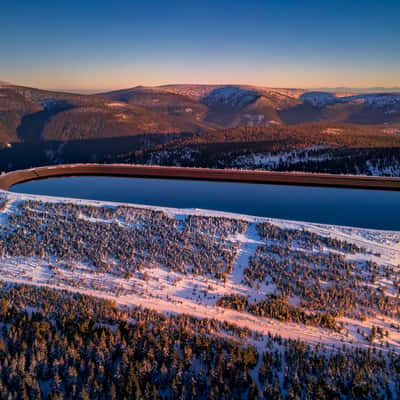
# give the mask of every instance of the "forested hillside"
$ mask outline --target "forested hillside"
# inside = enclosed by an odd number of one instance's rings
[[[399,176],[399,167],[396,160],[400,134],[400,95],[396,93],[356,93],[314,92],[301,89],[278,89],[241,85],[168,85],[156,87],[137,87],[92,95],[84,95],[48,91],[2,83],[0,87],[0,170],[4,171],[41,165],[77,162],[134,162],[221,168],[254,168],[280,170],[301,170],[315,172],[350,173],[389,175]]]
[[[300,398],[393,399],[399,397],[400,359],[398,354],[360,350],[330,349],[324,346],[313,348],[300,341],[283,339],[279,336],[267,337],[262,347],[257,348],[252,345],[252,333],[214,320],[201,320],[183,316],[166,316],[141,308],[117,308],[113,302],[77,294],[22,285],[10,285],[2,283],[0,317],[3,335],[0,341],[0,358],[2,367],[0,373],[1,398],[8,399],[188,399],[296,399]]]
[[[351,124],[325,123],[308,123],[304,124],[268,127],[248,127],[220,130],[170,140],[163,144],[156,145],[145,150],[138,150],[111,156],[106,159],[108,163],[116,160],[119,162],[223,168],[267,169],[265,170],[320,172],[352,174],[379,175],[400,176],[400,128],[389,128],[385,125],[365,126]]]

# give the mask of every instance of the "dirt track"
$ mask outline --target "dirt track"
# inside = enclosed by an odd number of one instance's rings
[[[63,165],[35,168],[11,172],[0,176],[0,189],[8,190],[14,184],[32,180],[53,177],[85,175],[139,177],[145,177],[179,179],[225,181],[260,183],[314,186],[357,188],[391,190],[400,190],[400,178],[323,174],[275,172],[244,170],[215,169],[132,165],[118,164],[69,164]]]

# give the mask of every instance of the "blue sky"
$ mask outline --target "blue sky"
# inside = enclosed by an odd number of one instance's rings
[[[347,86],[400,86],[400,2],[391,0],[373,1],[343,0],[330,1],[294,0],[234,1],[223,0],[183,1],[179,0],[115,1],[2,0],[0,7],[0,80],[47,88],[80,89],[107,89],[133,86],[138,84],[149,85],[168,83],[245,83],[269,86],[302,87]]]

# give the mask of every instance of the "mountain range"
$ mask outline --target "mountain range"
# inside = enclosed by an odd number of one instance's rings
[[[208,85],[186,84],[149,87],[142,86],[89,95],[37,89],[1,82],[0,90],[0,171],[61,162],[153,162],[166,159],[159,156],[159,152],[167,152],[168,160],[162,162],[185,164],[186,152],[198,155],[190,161],[189,165],[203,164],[210,154],[212,158],[211,166],[231,166],[232,155],[240,157],[245,153],[284,151],[290,151],[313,146],[329,148],[400,148],[400,93],[394,92],[361,93],[356,91],[321,91],[301,89],[271,88],[247,85]],[[221,164],[219,160],[223,156],[230,161]],[[362,153],[363,160],[371,155],[368,149],[368,154]],[[340,157],[348,158],[347,153]]]
[[[299,89],[266,88],[247,85],[169,85],[154,87],[137,87],[92,95],[83,95],[43,90],[2,83],[0,87],[0,140],[12,142],[33,142],[51,140],[73,140],[135,135],[139,134],[160,133],[200,132],[224,128],[234,128],[242,126],[271,126],[323,121],[359,124],[400,124],[400,93],[376,93],[324,92]]]
[[[243,126],[264,126],[322,121],[343,122],[362,124],[400,123],[400,93],[375,93],[329,92],[311,91],[300,89],[267,88],[245,85],[167,85],[158,87],[139,87],[100,94],[112,100],[141,106],[165,113],[177,115],[187,114],[196,120],[224,128]]]

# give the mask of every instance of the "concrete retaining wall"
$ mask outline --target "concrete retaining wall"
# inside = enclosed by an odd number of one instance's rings
[[[11,172],[0,176],[0,189],[6,190],[13,185],[32,180],[54,177],[90,175],[95,176],[111,176],[144,177],[179,179],[224,181],[297,185],[314,186],[359,188],[389,190],[400,190],[400,178],[323,174],[274,172],[264,171],[194,168],[153,166],[118,164],[69,164],[55,166],[41,167]]]

